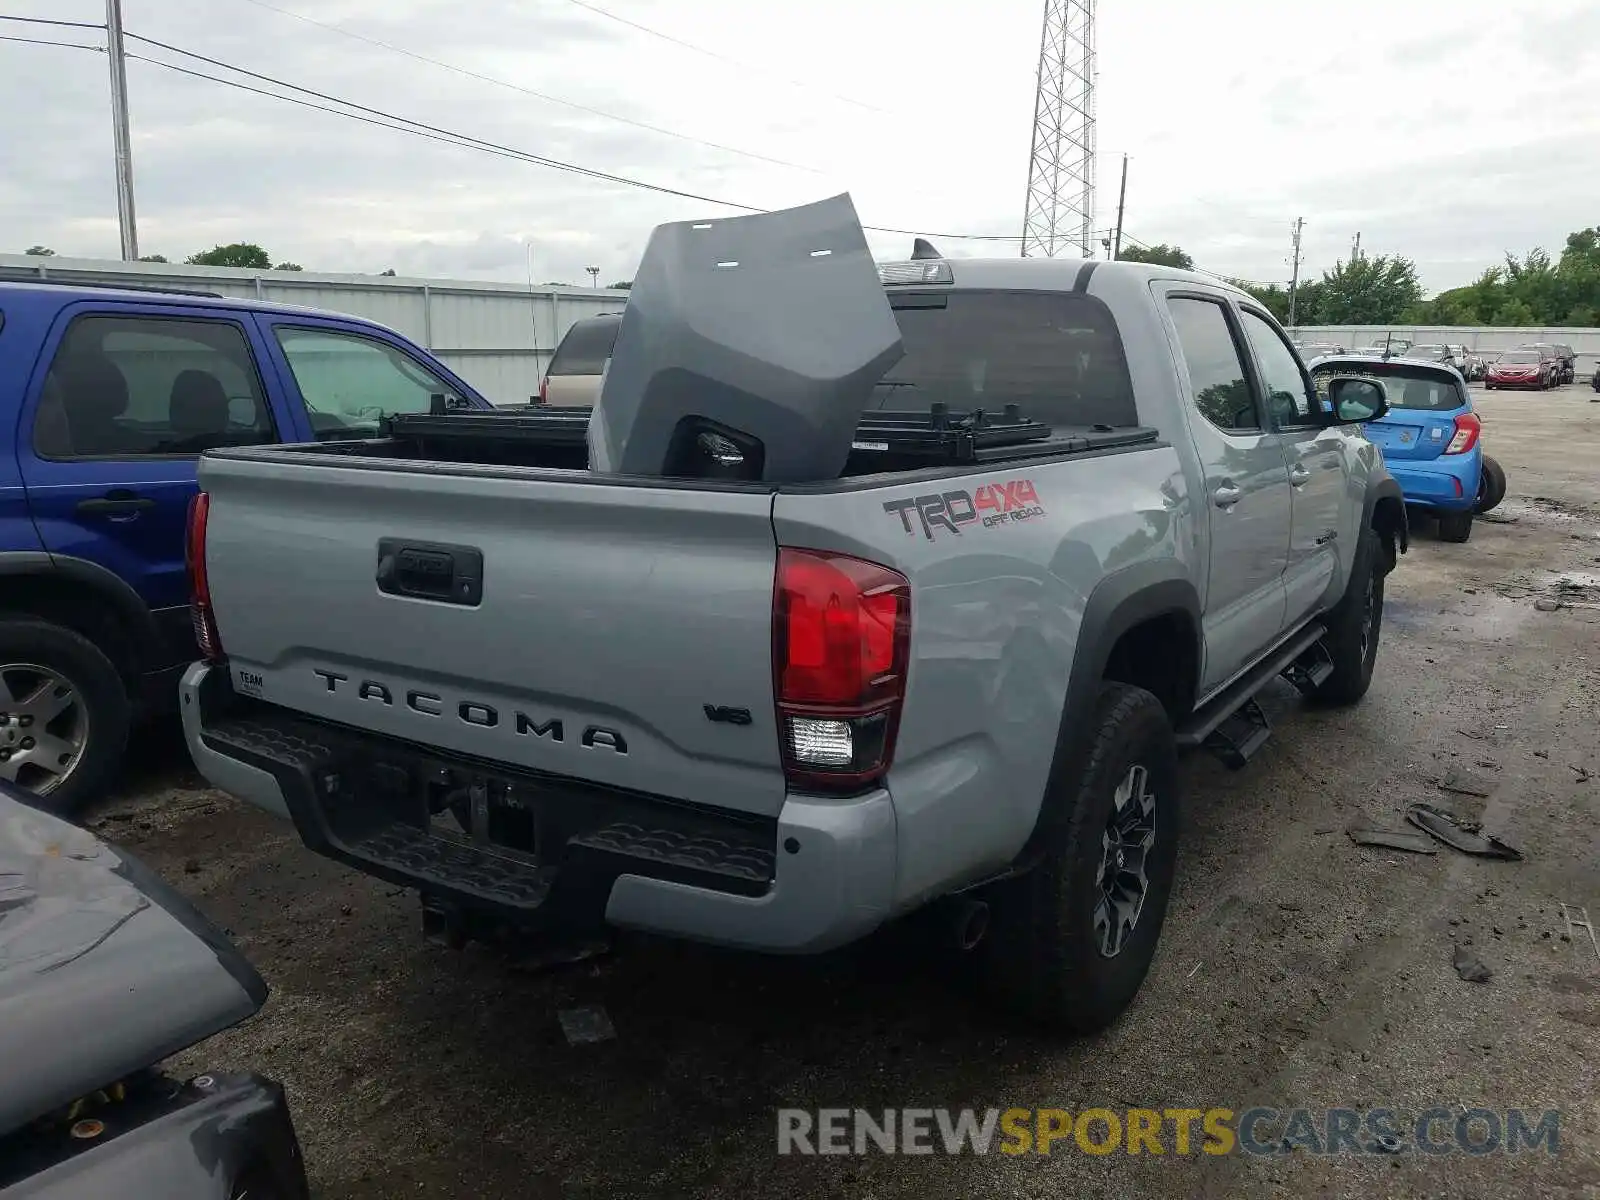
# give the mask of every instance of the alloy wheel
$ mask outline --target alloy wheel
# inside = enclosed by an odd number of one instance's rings
[[[43,796],[61,786],[82,762],[89,732],[89,714],[77,687],[57,671],[33,663],[0,664],[0,778]]]
[[[1112,958],[1121,953],[1138,922],[1150,889],[1146,868],[1155,839],[1156,795],[1151,791],[1148,770],[1137,763],[1130,767],[1113,796],[1113,809],[1102,836],[1102,855],[1098,876],[1098,892],[1092,922],[1102,957]]]

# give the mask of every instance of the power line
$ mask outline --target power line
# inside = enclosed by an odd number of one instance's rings
[[[81,22],[12,15],[0,14],[0,20],[36,25],[97,30],[104,30],[104,23]]]
[[[351,112],[252,86],[143,55],[129,54],[129,58],[226,86],[418,136],[624,186],[754,213],[772,211],[766,208],[692,192],[552,158],[400,116],[296,84],[150,38],[128,32],[128,38],[270,84],[355,110]],[[971,241],[1016,242],[1016,235],[983,235],[864,225],[869,232]]]
[[[814,174],[823,173],[813,167],[700,138],[541,92],[534,89],[454,64],[339,26],[259,0],[245,0],[250,4],[349,38],[476,80],[515,91],[538,99],[665,136],[699,145],[722,152]]]
[[[0,41],[86,50],[105,53],[105,47],[78,43],[13,35],[0,35]]]
[[[784,77],[772,77],[767,67],[756,67],[726,55],[634,21],[584,0],[568,0],[573,4],[587,11],[687,50],[769,78],[778,78],[794,87],[820,92],[844,103],[875,112],[887,114],[887,110],[847,96],[818,89],[802,81]]]

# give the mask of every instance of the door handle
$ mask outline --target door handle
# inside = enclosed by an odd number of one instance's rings
[[[130,515],[145,509],[153,508],[156,503],[152,498],[138,496],[130,492],[118,490],[99,497],[84,500],[75,505],[75,511],[82,514]]]
[[[1292,485],[1296,487],[1304,486],[1310,479],[1312,474],[1302,465],[1297,463],[1289,472],[1289,479]]]
[[[1224,483],[1216,488],[1213,492],[1213,500],[1218,508],[1229,509],[1241,499],[1243,494],[1239,488],[1230,483]]]

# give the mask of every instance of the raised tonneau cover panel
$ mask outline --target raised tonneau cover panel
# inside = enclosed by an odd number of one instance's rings
[[[595,472],[655,476],[674,473],[689,440],[714,425],[760,442],[761,480],[797,482],[836,478],[845,466],[858,423],[881,376],[903,355],[900,334],[850,197],[842,195],[814,204],[768,214],[660,225],[652,233],[634,282],[588,433],[590,468]]]

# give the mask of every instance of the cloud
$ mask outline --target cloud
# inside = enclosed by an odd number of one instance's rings
[[[129,9],[130,32],[472,137],[710,197],[775,208],[850,190],[865,222],[937,233],[1020,233],[1040,17],[1035,0],[999,0],[981,12],[957,0],[784,0],[752,9],[745,0],[630,0],[624,15],[706,48],[699,53],[602,18],[566,0],[211,0],[144,0]],[[1099,230],[1112,226],[1121,153],[1131,153],[1126,230],[1144,242],[1178,242],[1204,267],[1252,279],[1287,279],[1290,223],[1305,217],[1307,266],[1314,273],[1344,254],[1359,229],[1365,247],[1413,255],[1430,289],[1465,283],[1507,249],[1560,245],[1567,231],[1591,224],[1600,175],[1600,133],[1583,64],[1600,48],[1600,8],[1580,0],[1550,0],[1506,28],[1503,6],[1464,0],[1450,9],[1349,0],[1336,11],[1255,0],[1202,9],[1158,0],[1125,0],[1099,9]],[[251,240],[309,268],[525,280],[579,282],[592,264],[608,279],[629,277],[653,225],[737,210],[590,179],[321,113],[134,61],[129,72],[141,248],[177,259],[221,241]],[[105,59],[101,54],[0,43],[0,105],[27,116],[28,136],[0,140],[0,245],[11,251],[42,241],[65,254],[115,256],[117,245]],[[795,170],[541,100],[518,87],[819,172]],[[99,0],[11,0],[11,12],[71,20],[100,20]],[[1013,254],[1017,245],[935,239],[948,254]],[[132,41],[132,51],[214,75],[227,71]],[[875,253],[904,255],[909,235],[872,234]],[[360,35],[365,41],[271,10],[276,6]],[[445,70],[372,41],[455,65]]]

